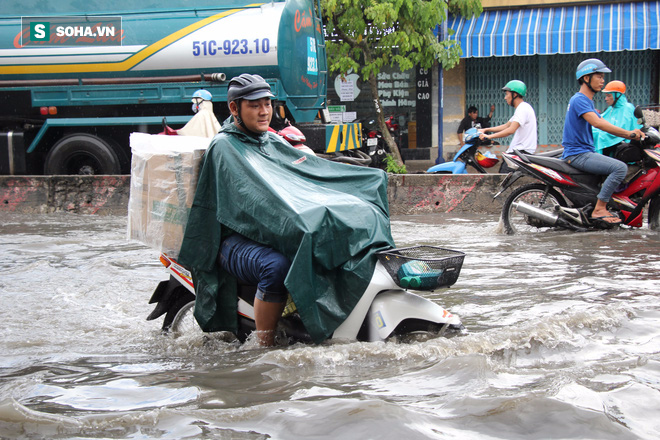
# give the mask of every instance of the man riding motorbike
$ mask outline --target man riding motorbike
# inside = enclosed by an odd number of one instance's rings
[[[273,345],[275,328],[284,308],[288,292],[283,284],[291,263],[282,254],[268,246],[253,241],[237,233],[228,232],[221,242],[221,249],[217,260],[222,268],[242,282],[258,286],[254,301],[255,322],[258,340],[261,345],[268,346]],[[275,96],[271,93],[269,84],[258,75],[243,74],[229,81],[227,96],[228,106],[234,120],[233,125],[243,133],[260,141],[268,130],[273,114],[271,99]]]
[[[609,123],[600,116],[594,107],[593,98],[595,94],[602,90],[604,83],[604,73],[612,72],[603,62],[597,59],[587,59],[579,64],[576,71],[576,76],[580,89],[570,100],[567,111],[563,133],[562,144],[564,149],[562,159],[575,168],[592,174],[603,175],[608,175],[597,197],[597,203],[591,215],[592,219],[603,222],[607,225],[617,224],[622,221],[607,210],[607,204],[615,190],[626,176],[627,166],[622,162],[612,158],[595,153],[592,126],[614,135],[630,139],[643,138],[644,134],[638,129],[626,130]]]
[[[506,152],[512,153],[516,150],[529,154],[533,154],[536,150],[537,146],[537,122],[535,113],[531,105],[524,100],[527,93],[527,86],[521,80],[511,80],[501,89],[505,92],[504,98],[508,105],[514,108],[514,115],[504,124],[495,127],[479,129],[480,135],[480,139],[493,139],[506,137],[513,134],[513,138]],[[499,173],[507,173],[513,171],[506,163],[506,161],[502,161]]]
[[[349,167],[300,152],[268,130],[272,114],[270,85],[259,75],[243,74],[229,81],[227,96],[231,117],[226,120],[205,155],[177,262],[192,271],[196,294],[194,316],[203,331],[237,331],[237,283],[256,285],[259,291],[253,304],[258,342],[263,346],[273,345],[276,327],[290,293],[305,327],[314,342],[326,340],[352,311],[369,284],[377,262],[376,252],[394,247],[389,224],[386,175],[383,171],[365,167]]]

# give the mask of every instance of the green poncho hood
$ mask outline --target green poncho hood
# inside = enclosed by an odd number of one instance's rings
[[[614,104],[606,109],[601,116],[604,119],[614,125],[627,130],[631,130],[642,127],[637,123],[637,119],[634,115],[634,106],[628,102],[626,96],[618,92],[614,92],[613,95],[616,100]],[[599,154],[604,149],[622,142],[630,142],[630,140],[616,136],[596,128],[592,127],[595,150]]]
[[[376,263],[375,253],[394,246],[390,231],[386,174],[380,170],[337,163],[305,154],[293,148],[277,135],[265,132],[257,139],[242,133],[227,119],[206,153],[179,256],[179,262],[192,270],[197,295],[195,317],[204,331],[236,330],[236,281],[215,264],[222,238],[233,230],[252,240],[273,247],[289,258],[292,264],[285,283],[313,340],[318,343],[328,338],[350,313],[369,283]]]

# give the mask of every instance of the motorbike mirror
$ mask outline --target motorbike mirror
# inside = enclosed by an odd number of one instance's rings
[[[644,117],[642,109],[640,106],[636,106],[634,110],[634,116],[639,119]]]

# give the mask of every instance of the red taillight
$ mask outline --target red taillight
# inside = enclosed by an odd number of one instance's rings
[[[44,106],[42,107],[40,107],[40,114],[44,116],[51,115],[56,115],[57,113],[57,107],[53,106],[48,107]]]

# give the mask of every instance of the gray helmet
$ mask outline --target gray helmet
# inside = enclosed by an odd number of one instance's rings
[[[598,59],[593,58],[582,61],[578,66],[576,72],[576,79],[580,80],[579,79],[586,75],[589,75],[597,72],[606,73],[611,73],[611,71],[603,62]]]
[[[227,103],[232,102],[238,99],[257,100],[266,97],[273,98],[274,96],[271,92],[269,84],[259,75],[254,75],[245,73],[231,79],[228,86],[227,97]]]

